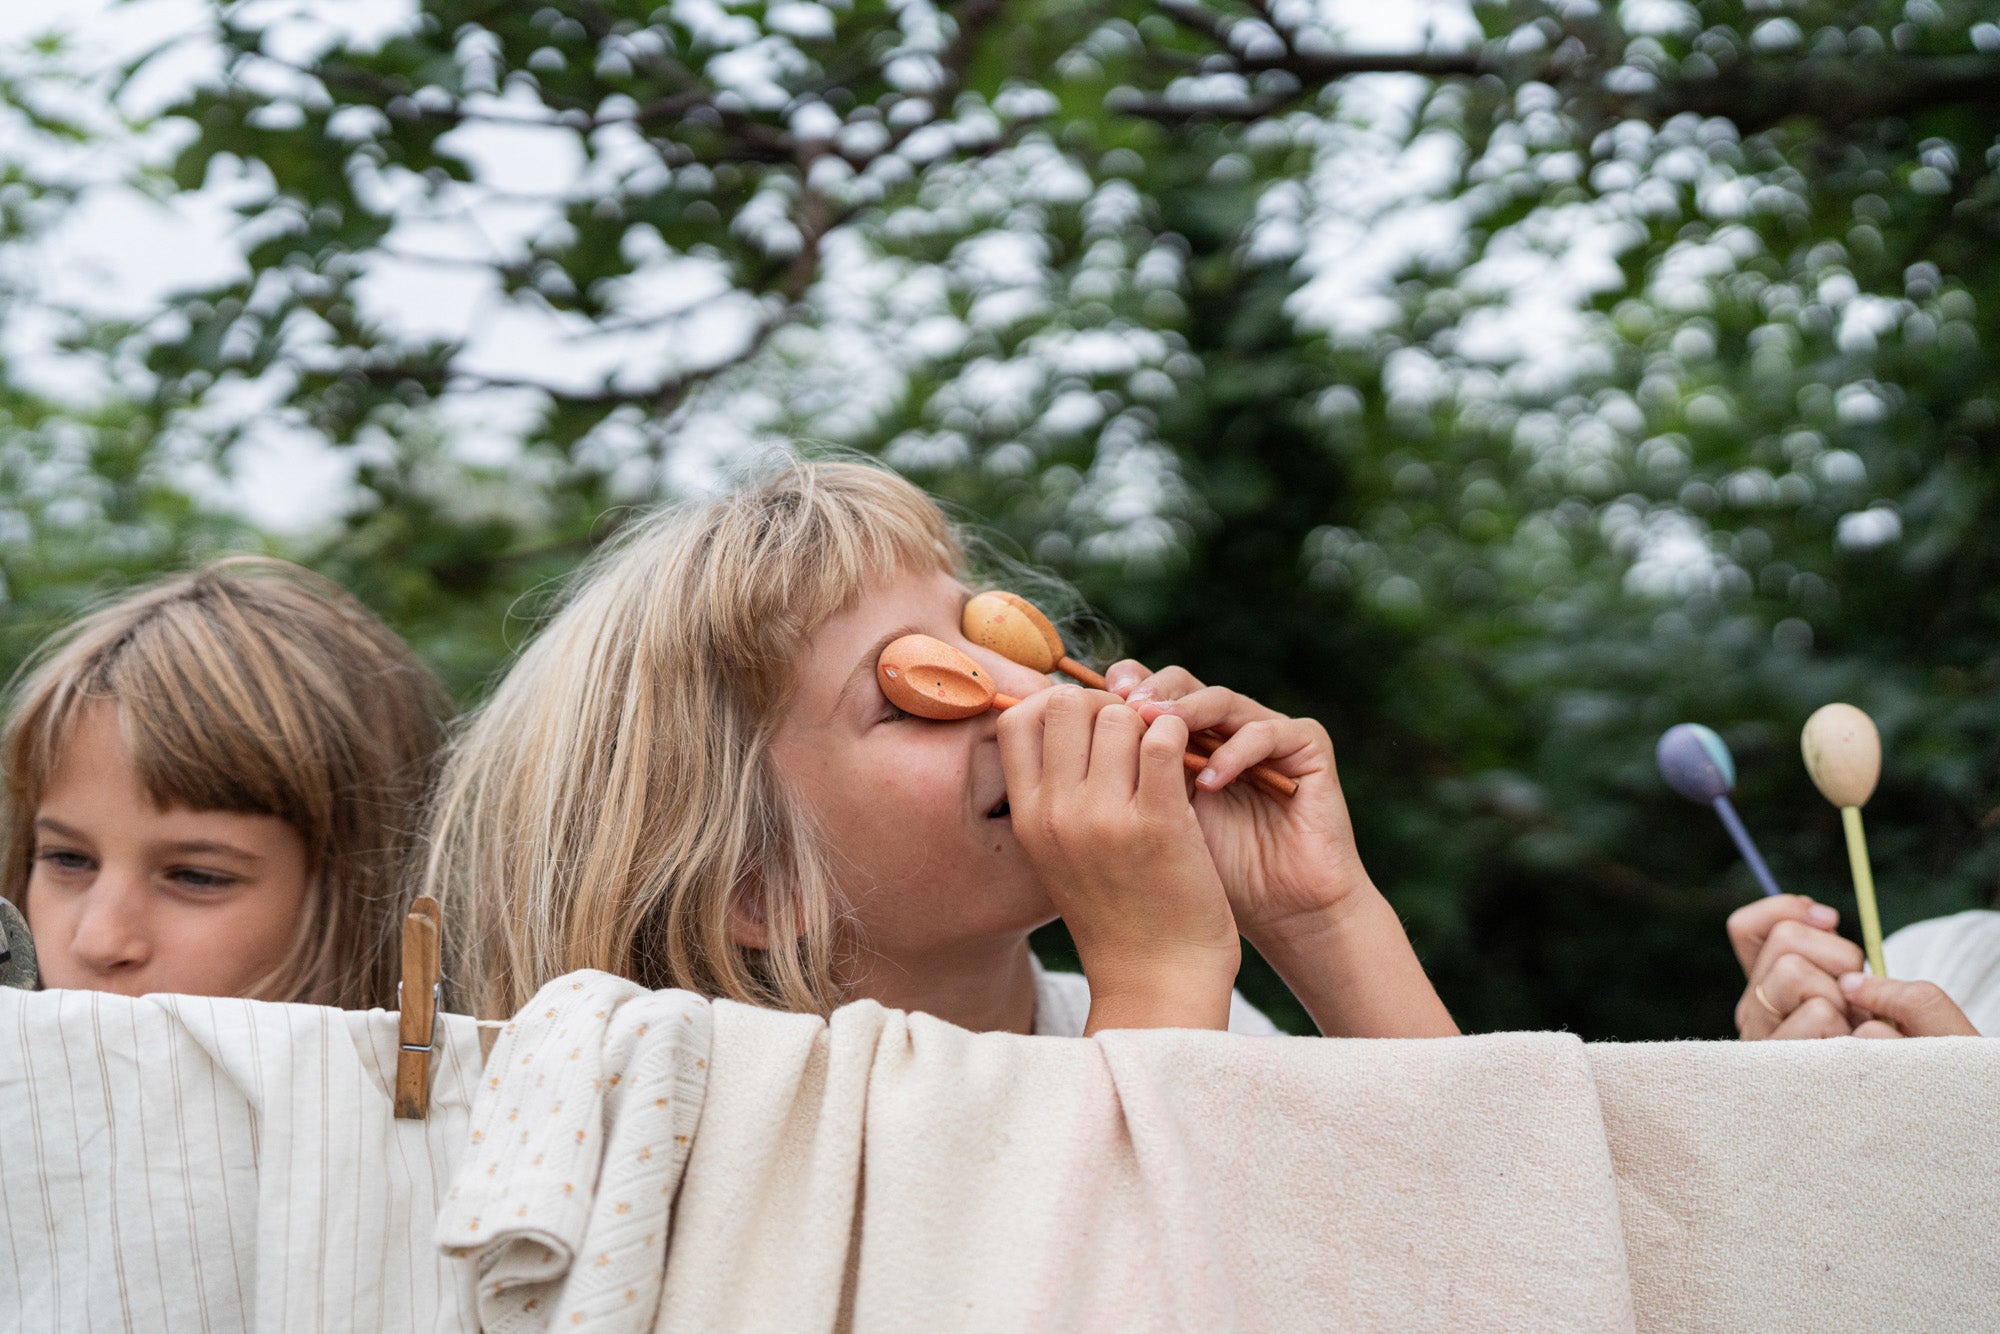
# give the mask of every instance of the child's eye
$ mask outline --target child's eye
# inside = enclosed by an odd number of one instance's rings
[[[91,859],[83,854],[65,849],[50,849],[36,853],[36,860],[46,864],[56,871],[71,872],[88,870],[91,866]]]
[[[224,888],[238,883],[238,878],[224,873],[189,867],[174,869],[168,872],[168,879],[181,887],[198,890],[206,890]]]
[[[910,719],[914,717],[891,703],[884,703],[884,711],[878,721],[884,723],[898,722]]]

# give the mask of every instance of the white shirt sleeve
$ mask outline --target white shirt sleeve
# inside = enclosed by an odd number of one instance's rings
[[[1048,971],[1037,960],[1034,964],[1036,991],[1035,1035],[1081,1037],[1087,1024],[1090,997],[1087,979],[1080,973]],[[1247,1036],[1273,1036],[1283,1034],[1272,1021],[1237,992],[1232,990],[1228,1032]]]
[[[1890,976],[1897,979],[1931,981],[1945,991],[1983,1035],[2000,1037],[2000,911],[1974,910],[1912,924],[1893,934],[1884,944],[1884,962]]]

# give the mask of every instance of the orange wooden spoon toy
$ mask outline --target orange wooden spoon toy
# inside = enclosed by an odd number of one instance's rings
[[[990,678],[970,658],[933,637],[918,634],[899,637],[884,648],[877,661],[877,680],[887,700],[903,712],[933,720],[958,720],[1018,705],[1018,699],[997,692]]]
[[[1060,634],[1047,616],[1031,602],[1013,593],[996,590],[977,594],[967,601],[962,616],[962,629],[969,640],[1026,667],[1045,674],[1060,671],[1092,689],[1106,689],[1104,676],[1068,657]]]
[[[886,699],[903,712],[933,720],[948,721],[969,718],[984,712],[1011,708],[1021,701],[996,691],[990,678],[967,655],[928,635],[907,635],[890,642],[878,658],[877,679]],[[1207,767],[1206,757],[1187,751],[1183,760],[1188,771],[1197,772]]]
[[[1013,593],[995,590],[975,595],[967,601],[962,616],[962,631],[970,641],[1039,673],[1061,672],[1091,688],[1106,689],[1105,677],[1066,655],[1060,632],[1035,604]],[[1289,797],[1296,793],[1297,782],[1260,762],[1244,775],[1260,788],[1274,796]],[[1210,755],[1227,739],[1209,729],[1191,736],[1190,745],[1199,754]]]

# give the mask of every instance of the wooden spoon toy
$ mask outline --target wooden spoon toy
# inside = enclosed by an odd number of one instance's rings
[[[1878,977],[1885,977],[1880,920],[1860,809],[1873,793],[1880,775],[1881,749],[1880,735],[1868,714],[1846,703],[1825,704],[1808,719],[1801,737],[1803,757],[1812,780],[1825,797],[1840,809],[1855,888],[1865,951],[1871,971]]]
[[[1013,593],[996,590],[975,595],[967,601],[962,616],[962,630],[969,641],[1040,673],[1060,672],[1093,689],[1106,689],[1105,677],[1067,656],[1060,633],[1046,615],[1031,602]],[[1296,793],[1297,782],[1260,762],[1244,774],[1260,788],[1274,796],[1289,797]],[[1190,747],[1199,754],[1212,755],[1226,739],[1210,729],[1191,735]]]
[[[878,659],[876,678],[887,700],[903,712],[929,719],[947,721],[966,719],[990,710],[1001,710],[1015,706],[1020,700],[998,692],[989,677],[970,658],[937,639],[924,635],[905,635],[886,645]]]
[[[908,635],[891,642],[878,657],[877,678],[885,697],[898,709],[921,718],[944,721],[966,719],[988,711],[1010,708],[1021,702],[1016,698],[997,692],[990,678],[967,655],[928,635]],[[1198,772],[1207,767],[1206,757],[1186,751],[1183,761],[1189,772]]]
[[[1723,740],[1712,730],[1699,724],[1685,723],[1673,727],[1661,736],[1656,749],[1656,760],[1663,777],[1676,792],[1692,801],[1712,806],[1766,896],[1774,896],[1782,892],[1728,798],[1736,780],[1734,760]]]
[[[962,617],[962,630],[970,641],[1040,673],[1060,672],[1093,689],[1106,689],[1105,677],[1067,656],[1059,631],[1036,605],[1013,593],[995,590],[978,594],[967,600]]]

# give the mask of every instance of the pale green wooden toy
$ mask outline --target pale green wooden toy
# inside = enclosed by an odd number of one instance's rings
[[[1873,974],[1885,978],[1880,920],[1860,809],[1872,794],[1878,782],[1881,765],[1881,744],[1878,731],[1866,712],[1843,702],[1820,707],[1807,721],[1801,739],[1804,761],[1812,780],[1825,797],[1841,810],[1867,960]]]

